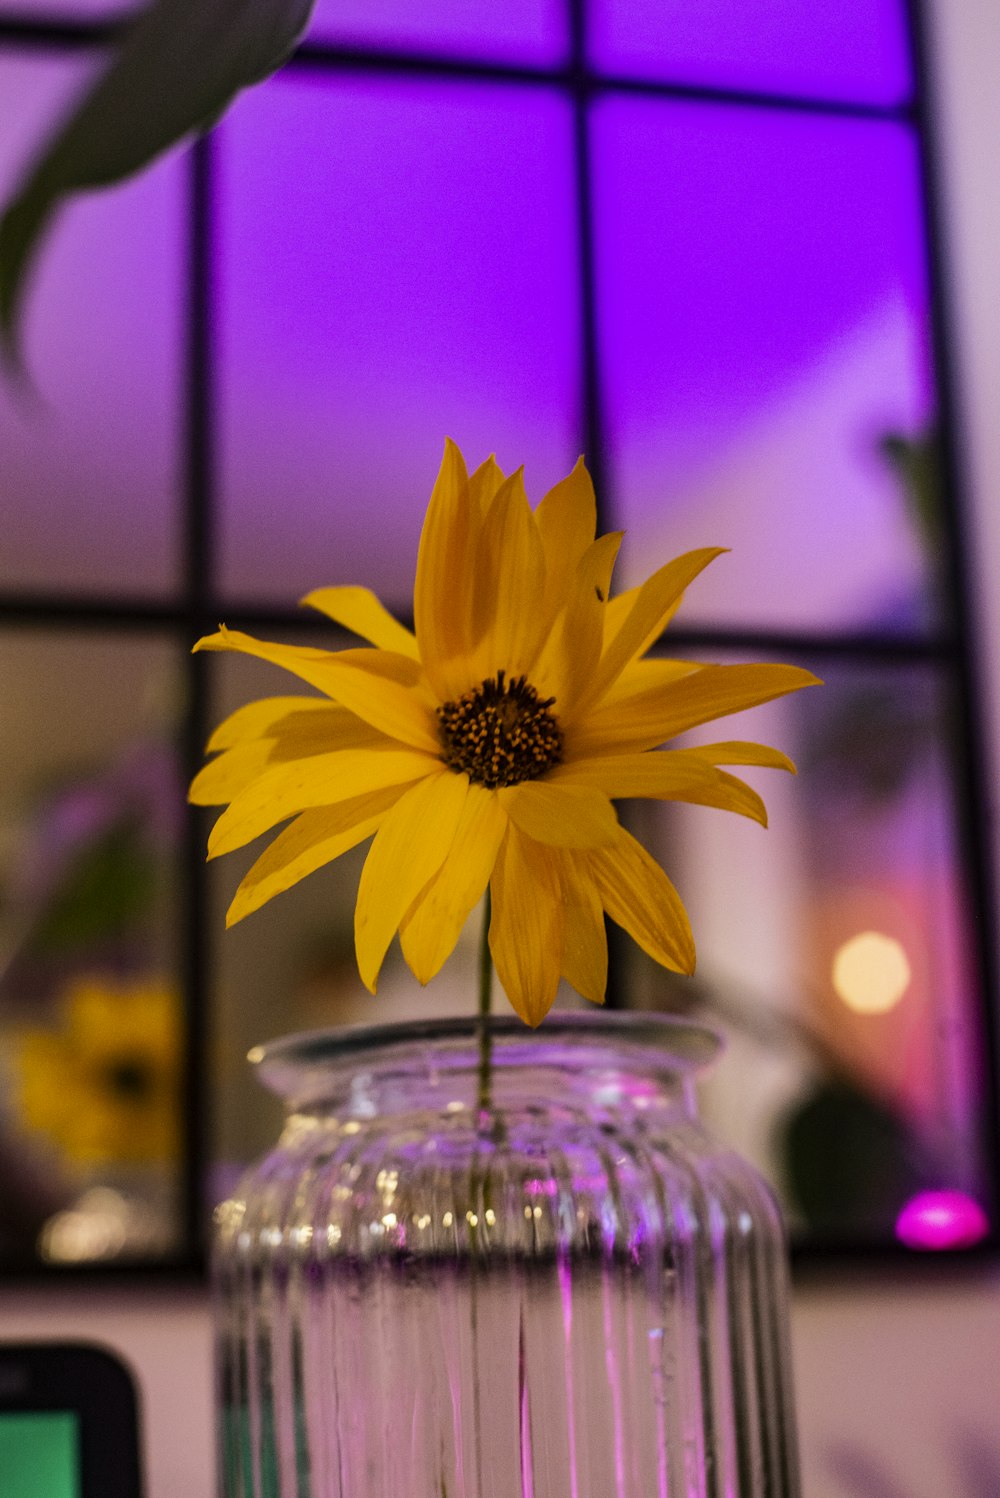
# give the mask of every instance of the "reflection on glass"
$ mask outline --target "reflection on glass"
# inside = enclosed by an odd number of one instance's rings
[[[770,813],[770,829],[677,806],[648,809],[663,859],[689,909],[700,956],[693,982],[663,982],[637,962],[629,966],[628,999],[639,1006],[696,1008],[725,1027],[731,1044],[705,1106],[716,1127],[757,1160],[779,1187],[793,1223],[823,1240],[914,1241],[924,1208],[903,1209],[925,1193],[962,1193],[983,1214],[990,1206],[981,1153],[983,1041],[970,919],[956,844],[949,750],[952,703],[947,681],[931,667],[850,668],[810,661],[827,683],[805,703],[790,699],[754,710],[754,735],[791,753],[800,767],[797,779],[754,772]],[[971,1233],[967,1212],[947,1228],[959,1236]],[[742,736],[739,715],[731,733]]]
[[[222,580],[229,595],[257,594],[284,603],[321,584],[364,583],[391,599],[409,600],[420,521],[447,434],[477,463],[495,448],[502,466],[526,461],[529,492],[539,496],[571,467],[578,453],[579,339],[570,113],[563,99],[533,90],[345,81],[336,85],[298,78],[275,81],[237,104],[221,135],[222,209],[226,222],[221,269]]]
[[[0,1268],[41,1257],[51,1262],[161,1258],[178,1248],[182,1136],[180,1090],[184,1037],[175,937],[175,858],[183,805],[171,745],[175,707],[174,654],[160,642],[74,633],[20,633],[5,638],[0,660],[0,692],[6,705],[0,735],[0,757],[6,769],[0,794],[0,1069],[3,1079],[0,1119]]]
[[[616,100],[603,104],[595,119],[600,332],[617,522],[627,527],[623,567],[637,578],[649,553],[668,555],[706,543],[726,544],[734,553],[712,569],[684,614],[687,622],[808,629],[919,629],[931,618],[935,549],[933,400],[927,348],[926,284],[917,156],[910,132],[898,125],[656,101]]]
[[[438,0],[431,6],[414,6],[410,0],[318,0],[309,34],[317,39],[371,46],[379,45],[480,58],[538,63],[555,62],[563,56],[567,42],[568,7],[565,0]]]
[[[717,0],[693,5],[683,0],[589,0],[591,59],[602,70],[676,82],[893,106],[908,100],[912,82],[904,0],[829,0],[819,8],[805,0],[771,0],[749,7],[744,0]]]
[[[106,594],[162,591],[176,581],[175,521],[182,259],[182,164],[175,158],[111,194],[86,195],[63,212],[41,252],[27,303],[23,346],[38,398],[34,399],[8,381],[0,382],[0,492],[4,497],[3,543],[0,547],[0,587]],[[56,119],[64,113],[95,63],[19,54],[0,57],[0,197],[6,199]]]

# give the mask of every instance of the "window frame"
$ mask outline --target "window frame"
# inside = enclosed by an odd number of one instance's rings
[[[510,85],[562,92],[572,107],[582,349],[580,438],[599,496],[601,530],[613,523],[614,497],[607,458],[598,320],[590,120],[593,103],[608,94],[691,100],[756,109],[902,122],[915,134],[920,158],[931,293],[930,338],[938,399],[948,551],[945,560],[950,622],[926,634],[841,633],[672,627],[672,649],[759,651],[805,661],[928,662],[948,673],[958,705],[954,773],[957,836],[977,941],[985,1083],[982,1149],[994,1202],[1000,1199],[1000,1154],[994,1138],[998,1091],[998,1033],[991,997],[997,992],[993,883],[987,834],[985,761],[966,531],[967,506],[958,446],[953,348],[923,9],[917,0],[905,0],[913,58],[914,96],[898,107],[600,74],[587,58],[587,0],[567,0],[570,52],[559,65],[519,64],[422,51],[305,40],[287,65],[291,75],[308,72],[335,82],[351,74]],[[190,655],[190,644],[224,617],[233,627],[298,632],[316,627],[298,612],[221,596],[218,586],[218,332],[215,319],[218,143],[211,135],[196,140],[185,152],[184,395],[178,418],[180,549],[177,590],[157,601],[123,593],[96,599],[56,590],[0,589],[0,623],[11,628],[151,631],[172,642],[184,663],[185,705],[176,747],[183,776],[191,777],[200,764],[209,730],[213,659],[207,654]],[[206,1252],[205,1182],[211,1099],[207,1065],[212,985],[205,812],[188,807],[179,854],[181,896],[178,939],[188,1041],[182,1104],[185,1127],[182,1251],[170,1259],[140,1266],[37,1267],[45,1275],[203,1274]],[[0,12],[0,52],[68,54],[103,47],[116,33],[118,22],[31,18]],[[798,1263],[917,1259],[894,1244],[808,1242],[795,1250]],[[923,1262],[951,1265],[997,1251],[996,1226],[990,1237],[975,1248],[924,1256]],[[608,1002],[621,1003],[621,990],[612,984]]]

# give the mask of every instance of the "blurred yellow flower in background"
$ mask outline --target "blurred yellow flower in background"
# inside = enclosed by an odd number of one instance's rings
[[[373,646],[336,652],[263,642],[224,627],[194,648],[243,652],[284,667],[324,695],[271,698],[242,707],[221,725],[208,745],[217,755],[194,780],[190,797],[198,804],[227,806],[210,835],[209,857],[235,850],[292,818],[242,880],[227,917],[231,925],[317,868],[373,836],[360,881],[355,917],[355,944],[360,976],[373,993],[388,946],[398,930],[404,959],[423,984],[446,962],[470,913],[488,888],[492,897],[489,948],[502,985],[517,1014],[535,1026],[549,1010],[562,976],[589,1001],[603,1002],[607,975],[605,911],[654,959],[673,971],[692,972],[696,955],[686,912],[665,872],[619,822],[612,800],[639,797],[695,802],[767,821],[757,792],[720,766],[745,764],[794,769],[785,754],[742,741],[649,753],[680,733],[816,682],[809,672],[786,664],[714,665],[647,657],[692,582],[721,549],[693,551],[665,565],[640,586],[612,598],[611,576],[622,535],[596,536],[596,497],[582,461],[531,510],[520,471],[507,478],[491,457],[469,477],[460,451],[449,441],[425,519],[417,561],[412,632],[393,618],[370,591],[356,587],[323,588],[303,600]]]
[[[27,1127],[47,1137],[70,1162],[82,1167],[170,1163],[179,1153],[179,1085],[182,1050],[182,1024],[178,994],[163,981],[123,982],[98,974],[77,980],[68,990],[61,1006],[62,1024],[59,1029],[23,1031],[17,1059],[21,1117]]]

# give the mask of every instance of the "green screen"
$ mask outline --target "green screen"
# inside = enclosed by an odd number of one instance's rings
[[[4,1498],[80,1498],[78,1419],[75,1414],[67,1412],[0,1414],[0,1490]]]

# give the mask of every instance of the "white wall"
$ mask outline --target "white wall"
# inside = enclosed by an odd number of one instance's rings
[[[959,1443],[973,1432],[995,1451],[1000,1472],[1000,1271],[920,1285],[877,1276],[796,1290],[793,1312],[794,1358],[806,1498],[890,1498],[971,1498],[985,1498],[988,1490],[964,1491],[955,1473]],[[0,1338],[85,1338],[113,1347],[132,1365],[141,1386],[149,1498],[213,1498],[214,1484],[210,1315],[206,1295],[196,1291],[88,1290],[66,1293],[7,1288],[0,1297]],[[842,1479],[835,1464],[838,1450],[863,1451],[896,1479],[896,1490],[862,1492]]]
[[[797,1289],[794,1306],[794,1348],[807,1498],[874,1498],[835,1473],[831,1459],[838,1448],[859,1448],[894,1476],[899,1498],[983,1498],[964,1488],[956,1464],[960,1441],[976,1434],[1000,1456],[1000,1270],[933,1278],[887,1273],[840,1277]],[[964,404],[967,472],[972,497],[976,590],[989,692],[988,720],[994,769],[1000,769],[1000,501],[1000,4],[995,0],[929,0],[940,115],[953,288]],[[139,1375],[143,1394],[151,1498],[200,1498],[213,1492],[209,1313],[204,1295],[194,1291],[80,1290],[69,1293],[7,1288],[0,1295],[0,1336],[91,1337],[121,1350]]]
[[[98,1287],[52,1290],[6,1287],[0,1295],[0,1340],[91,1340],[113,1349],[130,1365],[139,1383],[148,1498],[212,1498],[214,1487],[211,1328],[207,1297],[203,1291],[136,1288],[114,1290]]]

